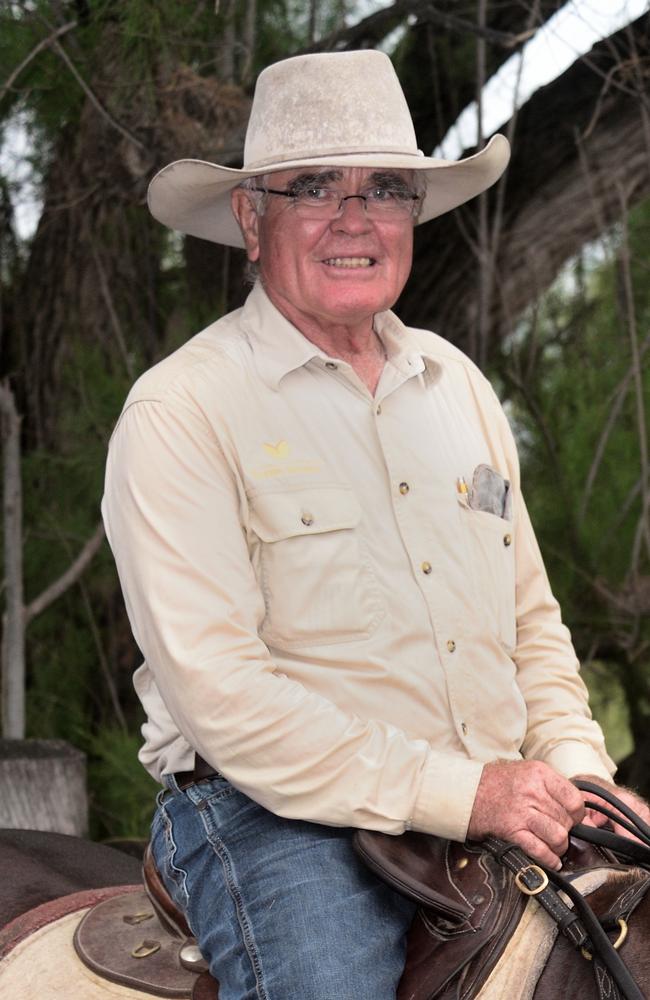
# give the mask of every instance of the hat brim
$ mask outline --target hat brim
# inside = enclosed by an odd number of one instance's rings
[[[247,178],[296,168],[329,166],[410,169],[424,172],[427,188],[417,223],[421,224],[455,208],[486,190],[499,179],[508,164],[510,153],[509,143],[503,135],[494,135],[482,151],[462,160],[452,161],[398,153],[357,153],[286,161],[252,169],[234,169],[195,159],[183,159],[172,162],[156,174],[149,185],[147,199],[149,208],[154,218],[173,230],[221,244],[241,248],[244,244],[239,227],[233,215],[230,202],[230,192]]]

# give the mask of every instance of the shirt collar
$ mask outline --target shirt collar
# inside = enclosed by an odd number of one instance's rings
[[[374,315],[374,328],[384,344],[388,360],[402,373],[407,377],[425,372],[431,378],[438,377],[441,370],[440,359],[433,351],[422,331],[407,327],[391,310]]]
[[[310,341],[275,307],[258,280],[247,299],[242,312],[242,325],[251,343],[256,366],[261,378],[270,388],[277,390],[283,377],[314,359],[319,359],[324,363],[331,360],[323,351]],[[440,372],[440,361],[432,353],[419,332],[405,326],[391,310],[376,314],[374,321],[375,330],[380,337],[386,351],[388,361],[407,377],[425,372],[430,376],[438,376]]]
[[[325,353],[300,333],[298,329],[275,307],[258,281],[247,298],[242,313],[242,325],[251,342],[255,363],[260,376],[269,387],[276,390],[282,378],[291,371],[303,366],[315,357],[326,358]]]

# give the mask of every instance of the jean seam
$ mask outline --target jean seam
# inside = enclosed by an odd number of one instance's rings
[[[270,1000],[264,982],[264,975],[260,958],[250,920],[247,914],[242,894],[236,879],[232,860],[226,846],[222,840],[211,833],[206,820],[205,815],[202,811],[201,817],[205,830],[206,836],[221,864],[227,889],[233,901],[244,944],[255,978],[255,990],[258,1000]]]
[[[164,828],[164,835],[168,842],[167,868],[169,876],[178,890],[183,895],[184,903],[181,908],[187,913],[189,901],[189,893],[187,885],[187,872],[182,868],[175,865],[174,859],[178,849],[173,832],[173,824],[166,808],[165,803],[161,801],[159,807],[162,815]]]

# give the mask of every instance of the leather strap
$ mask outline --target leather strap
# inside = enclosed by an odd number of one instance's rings
[[[535,895],[538,901],[556,921],[560,930],[578,947],[587,946],[587,950],[594,953],[594,960],[606,969],[625,1000],[646,1000],[643,994],[605,932],[602,925],[581,893],[576,890],[569,879],[530,860],[517,846],[489,836],[483,843],[486,848],[515,874],[518,887],[527,894]],[[601,812],[617,822],[621,822],[619,812],[625,817],[621,825],[643,842],[637,843],[608,831],[581,825],[573,828],[571,834],[593,843],[607,846],[618,855],[634,861],[646,870],[650,870],[650,826],[612,792],[588,781],[576,780],[575,784],[580,789],[606,800],[617,812],[613,812],[597,803],[587,802],[588,806]],[[567,907],[557,894],[560,889],[573,902],[573,909]],[[572,915],[573,921],[568,921],[565,911]]]
[[[193,770],[175,772],[173,776],[180,790],[184,790],[199,781],[211,779],[215,777],[221,777],[220,772],[207,762],[197,753],[195,753],[195,761]]]
[[[562,900],[550,879],[550,874],[544,866],[533,862],[517,845],[489,836],[481,842],[497,859],[515,875],[518,887],[524,894],[533,896],[537,901],[549,914],[562,932],[576,948],[587,946],[589,937],[575,909],[567,906]]]

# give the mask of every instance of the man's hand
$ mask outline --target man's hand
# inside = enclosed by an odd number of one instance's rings
[[[468,838],[479,840],[490,834],[517,844],[527,853],[550,868],[557,870],[561,867],[560,857],[568,848],[568,832],[573,825],[582,821],[585,814],[583,794],[570,782],[544,763],[536,761],[496,762],[485,764],[477,791],[468,829]]]
[[[588,775],[576,775],[573,780],[584,780],[598,785],[614,794],[626,805],[633,809],[646,823],[650,824],[650,807],[646,802],[630,789],[605,781],[600,777]],[[587,809],[583,823],[590,826],[600,827],[609,822],[608,817],[595,810]],[[601,803],[615,813],[616,809],[605,800],[594,794],[582,791],[583,799]],[[638,840],[624,827],[615,823],[613,829],[616,834]]]

